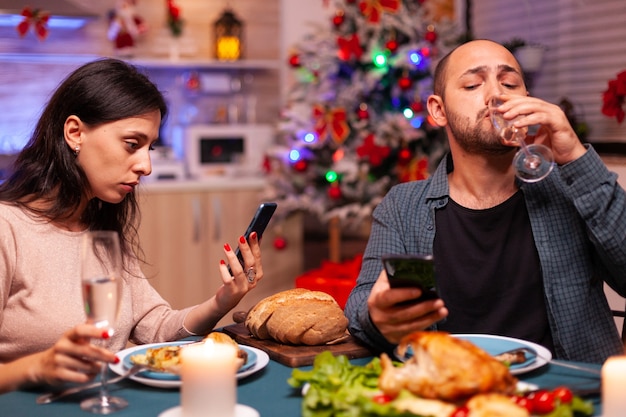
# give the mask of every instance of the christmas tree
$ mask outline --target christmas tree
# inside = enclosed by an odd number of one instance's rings
[[[343,0],[335,2],[336,12],[326,28],[321,28],[298,43],[289,57],[289,64],[297,80],[290,90],[279,126],[280,145],[270,151],[266,166],[271,184],[265,197],[278,202],[280,212],[283,216],[294,211],[305,211],[316,215],[323,221],[338,217],[343,225],[358,224],[369,215],[391,186],[401,182],[426,178],[446,151],[445,133],[429,122],[425,105],[428,95],[432,93],[432,76],[436,62],[460,40],[460,30],[455,22],[453,0]]]

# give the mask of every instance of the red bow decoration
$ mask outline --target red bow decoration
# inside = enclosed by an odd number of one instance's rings
[[[339,48],[337,55],[342,60],[347,62],[353,54],[359,60],[363,53],[363,48],[361,47],[359,38],[355,33],[349,37],[345,38],[338,37],[337,44]]]
[[[32,25],[37,38],[41,41],[45,40],[48,36],[48,32],[47,24],[51,14],[47,11],[44,11],[40,9],[32,9],[26,5],[20,14],[25,18],[17,25],[16,29],[20,37],[24,37]]]
[[[428,170],[429,161],[425,156],[420,158],[414,158],[405,166],[407,167],[400,168],[400,172],[399,177],[400,182],[406,182],[425,179],[429,177]]]
[[[346,111],[342,108],[338,108],[327,110],[321,105],[315,105],[313,109],[313,117],[315,120],[314,132],[315,131],[320,141],[324,141],[329,132],[333,141],[338,144],[343,143],[349,134],[349,127],[346,121]]]
[[[360,10],[364,17],[366,17],[369,23],[379,24],[382,13],[386,11],[387,12],[393,13],[397,12],[400,6],[401,0],[362,0],[359,4]]]
[[[182,28],[183,22],[181,18],[181,10],[179,6],[172,0],[167,0],[167,10],[168,10],[167,14],[168,24],[173,35],[176,36],[180,36],[182,33]]]
[[[617,79],[611,80],[608,83],[608,88],[603,94],[603,100],[602,113],[609,117],[616,117],[617,121],[621,124],[625,117],[624,105],[626,96],[626,71],[622,71],[617,75]]]
[[[363,142],[363,144],[356,149],[357,155],[362,158],[367,157],[371,166],[375,167],[380,166],[385,158],[389,156],[390,152],[390,148],[387,146],[379,146],[375,144],[375,138],[373,134],[369,134]]]

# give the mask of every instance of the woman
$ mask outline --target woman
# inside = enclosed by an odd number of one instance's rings
[[[96,375],[101,361],[115,363],[119,360],[113,352],[123,349],[128,341],[139,344],[174,340],[197,334],[205,334],[254,287],[263,276],[258,237],[254,233],[248,242],[242,237],[238,243],[245,265],[241,265],[229,244],[223,245],[226,261],[222,260],[219,269],[223,283],[215,295],[203,303],[183,310],[173,310],[150,285],[141,272],[137,231],[139,214],[135,191],[142,177],[151,174],[150,150],[158,138],[159,128],[167,110],[163,97],[152,82],[130,65],[116,59],[101,59],[78,68],[58,87],[45,108],[28,143],[17,158],[13,175],[0,186],[0,393],[31,386],[86,382]],[[120,317],[113,336],[87,323],[82,304],[79,267],[79,245],[85,230],[113,230],[119,233],[124,255],[124,287]],[[90,343],[90,339],[107,339],[108,350]],[[256,278],[249,282],[245,272],[251,269],[256,271]]]

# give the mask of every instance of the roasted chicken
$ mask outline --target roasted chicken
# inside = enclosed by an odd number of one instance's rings
[[[402,366],[396,367],[385,353],[381,356],[382,372],[379,382],[379,388],[387,394],[396,396],[403,388],[422,398],[433,399],[455,402],[464,400],[478,394],[488,393],[511,394],[515,391],[517,380],[511,374],[506,366],[472,343],[452,336],[444,332],[424,331],[411,334],[402,339],[398,347],[398,354],[404,356],[410,346],[414,354]]]

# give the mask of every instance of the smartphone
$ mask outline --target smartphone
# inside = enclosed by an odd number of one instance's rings
[[[247,241],[252,232],[256,232],[260,242],[260,240],[277,207],[277,204],[272,202],[264,202],[259,205],[249,225],[243,235]],[[236,247],[235,252],[242,266],[244,265],[243,257],[238,247]]]
[[[422,289],[422,294],[417,300],[411,300],[411,303],[418,302],[429,299],[437,299],[439,296],[436,290],[434,259],[432,255],[408,255],[404,254],[396,255],[391,254],[382,257],[383,265],[388,277],[389,283],[391,288],[416,287]]]

